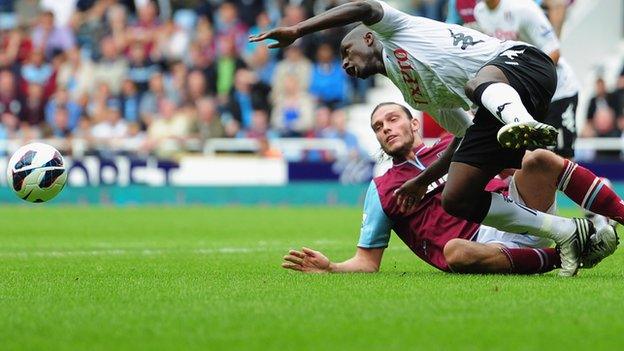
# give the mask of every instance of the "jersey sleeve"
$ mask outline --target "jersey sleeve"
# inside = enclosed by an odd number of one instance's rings
[[[433,111],[427,111],[438,123],[439,125],[447,131],[458,137],[463,137],[466,131],[472,124],[472,116],[466,111],[460,108],[454,109],[441,109]]]
[[[378,1],[383,10],[383,17],[379,22],[367,26],[378,34],[386,38],[390,38],[396,33],[402,30],[410,28],[410,23],[413,20],[411,16],[392,7],[383,1]]]
[[[366,194],[364,205],[363,219],[361,228],[359,241],[357,246],[361,248],[383,248],[387,247],[390,239],[391,222],[384,212],[381,203],[375,182],[372,180]]]
[[[557,50],[560,48],[560,43],[551,24],[546,16],[536,3],[528,2],[526,6],[523,7],[521,16],[522,20],[521,29],[523,33],[527,36],[527,41],[531,43],[547,54]]]

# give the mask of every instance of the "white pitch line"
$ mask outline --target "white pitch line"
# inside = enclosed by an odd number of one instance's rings
[[[5,258],[53,258],[76,257],[118,256],[132,255],[147,256],[160,256],[175,253],[184,253],[204,255],[223,254],[246,254],[264,252],[285,252],[294,246],[285,243],[281,245],[275,245],[275,242],[270,243],[275,246],[266,246],[266,242],[261,242],[258,246],[252,247],[226,247],[185,249],[175,248],[114,248],[102,249],[80,250],[61,250],[39,251],[0,251],[0,259]],[[311,243],[324,246],[318,250],[333,249],[345,247],[337,241],[327,240],[316,240]],[[386,250],[393,251],[405,251],[409,249],[402,245],[397,245]]]

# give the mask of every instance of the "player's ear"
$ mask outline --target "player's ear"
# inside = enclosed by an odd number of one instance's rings
[[[364,40],[366,45],[370,47],[371,46],[374,44],[375,38],[372,32],[366,32],[366,33],[364,36]]]
[[[412,118],[411,121],[411,126],[414,133],[418,134],[420,129],[420,121],[416,118]]]

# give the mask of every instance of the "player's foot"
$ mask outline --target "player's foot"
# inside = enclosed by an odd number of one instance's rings
[[[568,277],[576,275],[580,264],[581,257],[587,250],[589,243],[589,239],[591,235],[595,234],[595,230],[592,222],[587,219],[581,218],[573,218],[577,229],[571,236],[564,240],[557,243],[559,248],[561,263],[561,269],[558,275]]]
[[[581,268],[592,268],[595,266],[605,258],[609,256],[615,252],[619,243],[619,239],[615,227],[610,225],[605,225],[597,229],[595,234],[591,235],[588,248],[587,253],[581,256]]]
[[[503,147],[517,149],[529,147],[544,147],[556,145],[558,132],[555,128],[549,125],[532,120],[533,121],[517,122],[508,124],[499,129],[497,136],[498,141]]]

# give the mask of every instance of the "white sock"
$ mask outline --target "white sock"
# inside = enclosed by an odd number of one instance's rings
[[[546,213],[531,209],[515,202],[513,200],[498,193],[491,193],[492,199],[489,211],[482,224],[493,227],[506,232],[521,234],[527,234],[545,238],[551,239],[558,243],[570,237],[576,230],[576,225],[572,219],[565,218],[552,215]]]
[[[498,82],[500,83],[493,83],[486,87],[481,96],[481,103],[497,118],[504,124],[508,124],[518,122],[526,122],[535,120],[528,112],[522,103],[520,96],[514,88],[507,84]]]

